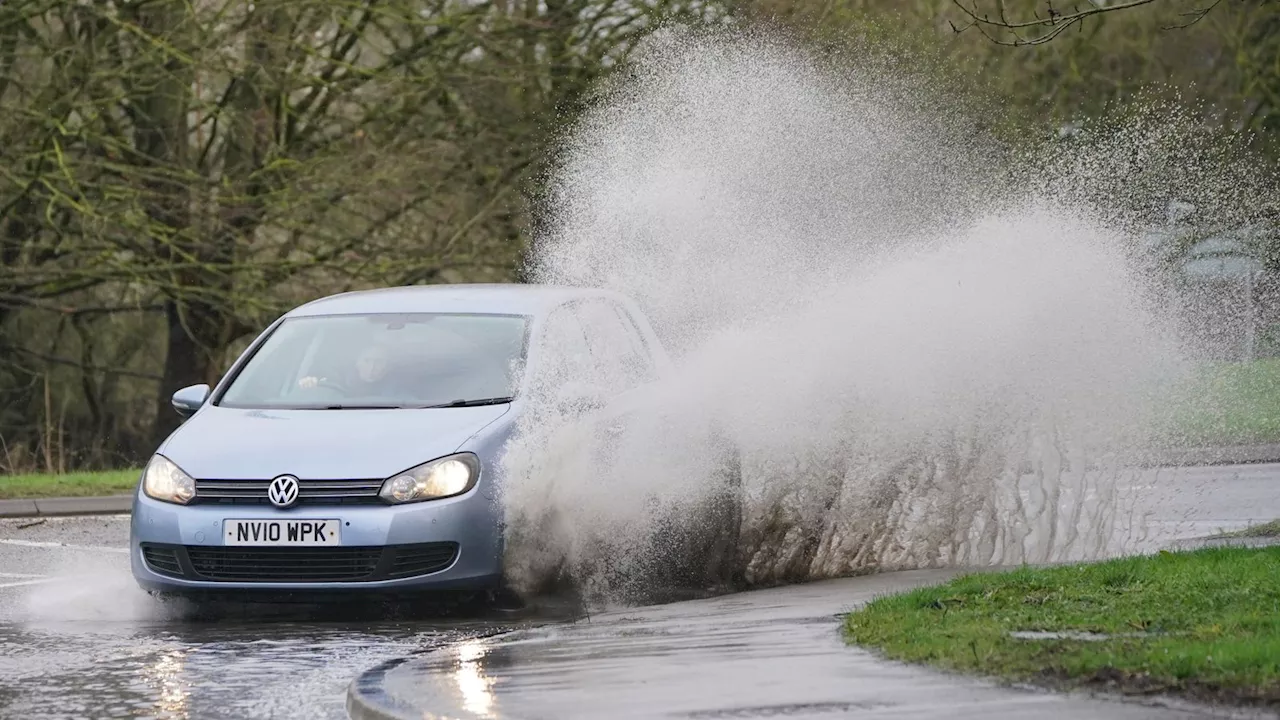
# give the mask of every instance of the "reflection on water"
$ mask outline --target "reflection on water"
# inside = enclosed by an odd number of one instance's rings
[[[174,720],[185,720],[189,717],[188,708],[188,681],[184,678],[185,658],[190,649],[167,651],[155,662],[143,668],[141,675],[158,694],[156,709],[160,718],[170,718]]]
[[[458,664],[455,674],[456,683],[462,696],[464,709],[481,717],[493,717],[492,708],[494,700],[492,692],[493,679],[485,674],[482,662],[487,646],[480,640],[468,640],[457,645]]]
[[[169,720],[300,717],[345,719],[345,689],[355,675],[384,661],[472,637],[487,629],[483,626],[416,622],[395,624],[351,625],[240,624],[236,625],[139,625],[124,623],[65,624],[30,627],[0,622],[0,718],[162,718]],[[476,708],[487,707],[487,682],[478,669],[478,656],[464,655],[459,680],[476,695]]]

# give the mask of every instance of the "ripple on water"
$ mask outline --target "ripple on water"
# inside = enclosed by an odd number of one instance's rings
[[[474,624],[452,625],[417,622],[367,626],[265,624],[116,627],[111,633],[71,624],[40,627],[0,626],[0,716],[6,717],[75,718],[257,718],[280,717],[345,718],[344,691],[352,677],[373,665],[488,631],[493,628]]]

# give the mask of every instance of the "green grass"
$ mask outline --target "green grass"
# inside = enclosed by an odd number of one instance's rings
[[[136,470],[55,474],[40,474],[0,476],[0,499],[56,497],[79,497],[124,494],[131,492],[136,485],[140,471]]]
[[[1280,359],[1266,359],[1245,363],[1223,363],[1206,366],[1199,371],[1189,386],[1179,407],[1171,408],[1171,419],[1165,431],[1180,443],[1192,446],[1222,446],[1280,442]]]
[[[1280,547],[1258,549],[1218,548],[1123,559],[1094,564],[969,575],[938,586],[878,599],[845,618],[845,638],[895,659],[1008,680],[1067,688],[1083,687],[1135,692],[1162,692],[1194,698],[1280,706]],[[1098,641],[1073,639],[1031,640],[1012,638],[1012,631],[1079,631],[1111,634],[1140,634]]]

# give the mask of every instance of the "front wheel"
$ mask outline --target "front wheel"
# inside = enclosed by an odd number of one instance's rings
[[[740,554],[740,541],[745,510],[745,494],[743,486],[740,454],[736,448],[730,446],[720,454],[711,477],[705,479],[710,489],[706,497],[691,506],[667,514],[660,520],[651,539],[646,585],[658,593],[678,592],[682,595],[701,596],[732,591],[740,586],[743,575]]]
[[[508,613],[520,612],[528,608],[528,604],[522,596],[506,584],[501,584],[486,591],[483,596],[484,605],[489,609],[497,612]]]
[[[740,542],[745,512],[745,493],[742,481],[741,452],[735,447],[731,447],[725,453],[718,467],[719,476],[715,480],[717,489],[707,503],[705,527],[700,545],[705,562],[702,568],[702,574],[707,584],[715,589],[730,589],[738,584],[742,576],[740,557]]]

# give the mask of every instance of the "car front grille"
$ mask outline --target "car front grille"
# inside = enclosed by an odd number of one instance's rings
[[[378,495],[384,481],[364,479],[360,480],[299,480],[298,505],[322,506],[326,505],[383,504]],[[203,503],[237,504],[269,504],[268,491],[270,480],[196,480],[196,502]]]
[[[200,581],[261,583],[278,582],[309,583],[336,582],[367,582],[411,578],[442,571],[452,565],[458,555],[458,543],[439,542],[407,545],[334,547],[328,548],[273,547],[255,548],[218,546],[188,546],[145,543],[141,545],[144,560],[150,569],[162,575]]]
[[[299,581],[322,582],[354,581],[366,579],[374,573],[381,555],[380,549],[363,547],[307,548],[240,548],[187,546],[187,553],[195,573],[205,579],[223,581]]]

